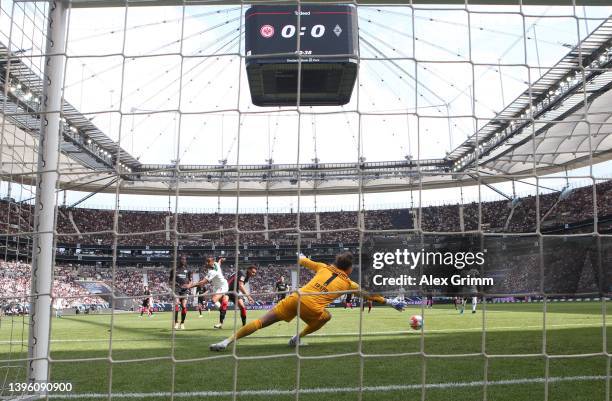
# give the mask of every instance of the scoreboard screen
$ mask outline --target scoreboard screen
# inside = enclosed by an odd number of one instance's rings
[[[253,104],[260,106],[296,106],[298,90],[300,94],[299,104],[311,106],[322,105],[342,105],[349,102],[356,79],[358,68],[357,9],[351,5],[304,5],[298,10],[297,6],[283,5],[254,5],[245,14],[245,37],[246,67]]]
[[[250,8],[245,14],[245,48],[247,57],[252,56],[260,56],[278,53],[290,53],[295,55],[299,52],[302,56],[302,62],[316,62],[326,60],[315,56],[342,55],[346,58],[353,58],[357,56],[356,7],[348,5],[335,6],[315,5],[305,5],[298,11],[297,6],[268,6],[258,5]],[[298,58],[294,56],[280,57],[287,62],[297,62]],[[300,17],[298,22],[298,12]]]

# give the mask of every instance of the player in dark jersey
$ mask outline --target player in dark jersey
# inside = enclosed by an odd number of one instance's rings
[[[144,286],[144,294],[145,298],[143,299],[140,316],[141,318],[146,310],[148,316],[152,316],[152,312],[151,307],[152,309],[151,300],[151,292],[148,288],[148,286]]]
[[[174,328],[184,330],[185,328],[184,324],[187,312],[187,303],[189,292],[189,288],[192,278],[192,274],[188,267],[186,255],[182,255],[176,268],[171,270],[170,279],[170,284],[174,286],[174,292],[176,296],[175,311],[175,323]],[[180,326],[178,319],[179,309],[181,313],[181,319]]]
[[[288,290],[288,286],[285,280],[284,276],[280,275],[279,280],[275,283],[276,293],[276,302],[279,302],[287,296]]]
[[[242,294],[248,299],[250,303],[253,303],[254,301],[249,292],[245,286],[248,283],[249,279],[255,276],[257,272],[257,268],[255,265],[251,265],[245,270],[239,270],[231,275],[228,280],[228,286],[230,291],[228,294],[229,300],[239,307],[242,325],[246,325],[246,309]],[[220,322],[222,325],[224,320],[226,311],[221,310]]]
[[[372,309],[373,305],[373,301],[371,300],[369,300],[365,299],[367,300],[362,300],[361,310],[364,311],[365,309],[366,303],[368,307],[368,313],[370,313]]]
[[[429,308],[433,308],[433,296],[431,294],[427,294],[426,297],[426,307]]]
[[[455,310],[458,310],[458,305],[460,305],[462,301],[462,297],[458,297],[457,296],[453,297],[453,302]]]
[[[344,302],[344,309],[347,309],[349,306],[351,310],[352,308],[353,310],[353,294],[349,293],[350,294],[346,294]]]
[[[200,286],[196,287],[196,292],[198,296],[197,301],[198,299],[198,303],[197,307],[199,314],[200,319],[202,316],[202,311],[206,310],[206,311],[210,312],[210,311],[207,307],[207,302],[205,296],[206,291],[206,287],[204,286]]]

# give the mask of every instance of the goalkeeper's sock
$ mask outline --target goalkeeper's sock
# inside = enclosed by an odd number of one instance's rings
[[[387,301],[383,296],[379,295],[372,295],[367,298],[367,299],[381,304],[386,304],[387,302]]]
[[[261,319],[257,319],[242,327],[236,332],[235,336],[229,337],[222,342],[225,346],[229,345],[235,340],[248,336],[252,334],[256,331],[262,328],[263,325]]]
[[[175,323],[178,323],[178,315],[179,313],[178,308],[176,308],[175,313],[174,319]]]

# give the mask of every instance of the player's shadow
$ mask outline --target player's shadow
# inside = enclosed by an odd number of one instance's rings
[[[150,327],[139,325],[127,325],[123,323],[119,324],[117,323],[113,323],[112,328],[113,333],[138,333],[152,335],[155,333],[172,333],[171,321],[168,321],[168,328]],[[86,319],[69,316],[65,316],[61,319],[74,322],[77,325],[94,326],[104,328],[107,332],[111,332],[111,326],[110,315],[108,315],[108,321],[106,322],[93,319]],[[95,316],[101,316],[100,314]]]
[[[548,312],[575,314],[577,313],[582,314],[586,313],[601,314],[602,302],[600,301],[589,301],[583,302],[564,300],[566,301],[556,300],[548,300],[546,304]],[[543,313],[544,302],[517,302],[515,303],[497,303],[487,304],[486,309],[493,312],[498,311],[523,313],[530,312]],[[467,309],[472,305],[468,302]],[[612,305],[612,303],[608,301],[608,305]],[[479,310],[483,307],[479,304]]]
[[[389,335],[363,336],[361,347],[358,346],[358,336],[328,337],[323,334],[304,338],[308,345],[299,348],[300,355],[308,357],[329,356],[331,350],[336,354],[352,354],[360,351],[365,354],[390,355],[401,353],[419,353],[421,349],[421,333],[415,332]],[[547,354],[574,354],[603,352],[602,345],[602,326],[593,326],[547,329]],[[512,329],[486,331],[486,352],[491,355],[528,354],[542,353],[542,330],[523,330],[519,325]],[[458,331],[440,332],[426,332],[424,340],[424,351],[430,355],[476,354],[481,352],[483,335],[481,329],[467,332]],[[238,342],[236,354],[240,356],[269,356],[295,353],[295,349],[287,345],[289,335],[285,338],[278,337],[270,338],[254,336],[243,339]],[[518,337],[522,341],[515,341]]]
[[[210,336],[201,331],[177,332],[173,342],[164,337],[156,340],[139,342],[137,334],[125,342],[113,336],[112,352],[109,352],[109,341],[88,342],[86,338],[73,338],[74,342],[52,343],[51,361],[51,379],[55,382],[71,381],[79,392],[107,393],[109,386],[108,379],[109,369],[112,369],[113,391],[131,393],[170,390],[173,376],[176,387],[186,391],[232,389],[235,361],[232,348],[223,354],[208,351],[208,344],[218,341],[230,332],[229,328]],[[323,329],[320,336],[307,337],[308,346],[299,348],[301,358],[287,345],[288,335],[268,336],[263,332],[237,342],[236,354],[240,357],[264,356],[265,358],[242,359],[238,363],[238,382],[241,389],[292,388],[299,373],[302,387],[354,387],[360,384],[356,380],[361,364],[365,363],[365,378],[375,374],[378,380],[389,377],[388,384],[405,383],[413,378],[420,384],[421,356],[396,356],[404,352],[419,352],[421,337],[419,333],[362,337],[361,352],[378,357],[363,360],[358,353],[358,336],[328,336]],[[547,353],[552,354],[572,354],[602,352],[602,327],[581,327],[556,329],[547,332]],[[487,333],[487,354],[519,355],[541,350],[542,330],[522,330],[518,327],[512,330]],[[428,333],[425,337],[425,351],[429,354],[461,354],[467,349],[460,344],[468,344],[467,348],[481,347],[482,332],[452,332],[448,333]],[[428,360],[428,380],[450,382],[478,380],[470,377],[452,376],[451,372],[483,372],[482,358],[453,358],[443,374],[438,372],[451,361],[434,357]],[[555,368],[587,374],[602,374],[605,370],[605,358],[570,358],[568,364]],[[530,374],[542,376],[543,363],[539,363],[532,373],[528,365],[519,365],[507,375],[527,378]],[[208,381],[202,380],[202,372],[208,369],[228,376]],[[86,322],[93,328],[108,327],[104,322],[74,319],[80,322]],[[321,372],[342,372],[342,374],[321,374]],[[7,356],[0,351],[0,359],[5,360]],[[143,330],[131,330],[132,334]]]

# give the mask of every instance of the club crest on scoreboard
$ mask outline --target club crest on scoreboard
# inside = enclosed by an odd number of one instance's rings
[[[274,36],[275,31],[273,26],[268,24],[264,25],[260,28],[260,33],[262,37],[266,38],[270,38],[273,36]]]

